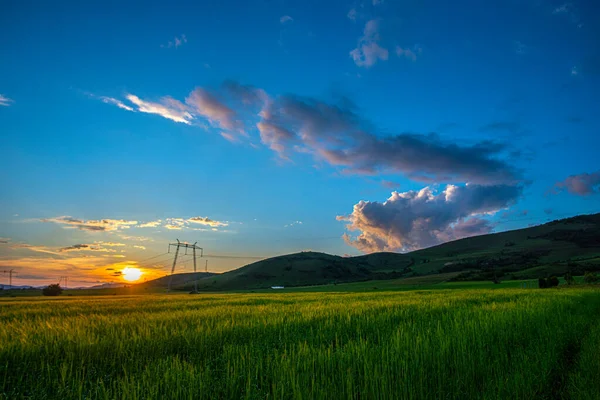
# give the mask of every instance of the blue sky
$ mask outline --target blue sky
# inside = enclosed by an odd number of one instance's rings
[[[122,280],[119,271],[126,266],[143,268],[145,279],[166,274],[168,266],[167,244],[177,238],[204,246],[212,271],[226,271],[262,257],[310,249],[342,255],[376,251],[407,251],[475,234],[513,229],[573,215],[600,211],[599,115],[600,109],[600,9],[593,1],[507,0],[478,1],[366,0],[361,2],[271,1],[178,3],[174,2],[117,3],[95,2],[3,2],[1,17],[0,128],[2,133],[0,215],[0,269],[17,269],[17,284],[46,284],[67,275],[76,286]],[[177,270],[190,271],[189,261]]]

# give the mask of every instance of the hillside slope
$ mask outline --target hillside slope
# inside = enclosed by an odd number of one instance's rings
[[[454,273],[452,280],[487,280],[496,276],[501,279],[524,279],[560,275],[570,270],[576,274],[583,274],[584,270],[600,270],[600,213],[554,221],[543,225],[517,230],[467,238],[404,254],[394,253],[376,253],[354,257],[343,257],[313,252],[305,252],[275,257],[253,263],[232,271],[208,277],[199,281],[199,290],[233,290],[267,288],[273,286],[302,286],[373,280],[406,278],[425,275]],[[183,276],[188,274],[179,274],[174,276],[173,286],[185,290],[193,289],[193,279]]]
[[[199,272],[195,273],[184,273],[176,274],[172,275],[172,287],[181,287],[190,284],[193,286],[197,276],[198,282],[199,282],[203,279],[209,278],[217,274],[209,272]],[[134,285],[137,287],[144,287],[153,288],[162,287],[166,288],[168,285],[170,277],[169,275],[141,283]]]

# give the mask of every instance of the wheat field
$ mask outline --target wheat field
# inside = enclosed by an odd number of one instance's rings
[[[598,355],[600,332],[600,291],[590,288],[551,290],[525,289],[356,293],[298,293],[110,296],[103,297],[13,298],[0,300],[0,399],[408,399],[465,399],[598,398],[600,370]]]

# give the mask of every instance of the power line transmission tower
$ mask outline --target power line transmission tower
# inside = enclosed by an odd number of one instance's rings
[[[176,243],[170,243],[168,249],[168,253],[170,253],[171,246],[175,246],[176,248],[172,267],[168,285],[168,293],[171,289],[172,279],[174,272],[180,248],[185,248],[185,255],[187,255],[187,250],[191,248],[193,253],[195,280],[195,292],[197,292],[197,275],[196,254],[196,250],[200,250],[201,254],[200,257],[203,257],[203,248],[196,246],[196,241],[193,245],[186,242],[180,242],[178,238]]]
[[[67,289],[68,283],[68,276],[61,276],[58,283],[60,285],[61,282],[64,281],[64,289]]]
[[[15,269],[12,269],[8,270],[4,270],[3,272],[4,274],[9,273],[9,289],[13,288],[12,287],[12,280],[13,272],[15,272]]]
[[[206,260],[205,267],[205,272],[208,273],[208,260]]]

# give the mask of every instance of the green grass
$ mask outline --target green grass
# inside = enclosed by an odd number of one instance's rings
[[[476,398],[497,399],[552,398],[580,394],[576,390],[596,388],[598,376],[589,361],[571,352],[581,344],[587,355],[597,358],[600,290],[581,287],[574,289],[534,290],[530,289],[399,291],[352,293],[296,293],[126,296],[35,298],[4,298],[0,300],[0,398],[13,399],[106,399],[293,398],[314,399],[349,398],[455,399]],[[574,359],[570,371],[564,361],[568,356]],[[591,332],[587,341],[582,333]],[[578,365],[585,365],[573,376]]]

